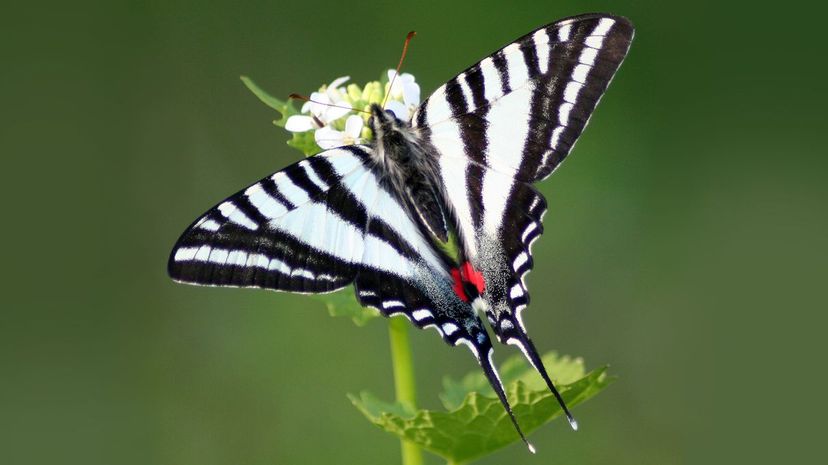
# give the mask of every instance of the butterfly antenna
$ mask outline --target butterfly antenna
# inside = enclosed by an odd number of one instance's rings
[[[578,424],[566,405],[564,400],[554,385],[547,372],[539,356],[533,343],[523,331],[518,331],[519,334],[510,336],[507,340],[509,344],[517,345],[521,350],[531,364],[541,376],[556,399],[561,407],[571,427],[574,431],[578,431]]]
[[[536,453],[535,447],[527,440],[516,419],[505,394],[502,383],[496,369],[492,363],[491,358],[493,351],[489,346],[487,359],[479,355],[478,360],[490,384],[494,390],[509,416],[512,423],[516,431],[531,453]]]
[[[308,97],[298,94],[294,93],[290,94],[288,98],[298,100],[305,101],[331,107],[346,109],[353,111],[366,113],[370,114],[370,111],[362,109],[355,108],[348,106],[339,105],[330,103],[315,101]]]
[[[404,43],[403,48],[400,59],[396,68],[395,73],[391,80],[389,84],[388,92],[385,97],[382,104],[382,108],[384,109],[394,83],[402,67],[403,62],[406,55],[409,44],[412,39],[417,33],[414,31],[410,31],[407,35]]]

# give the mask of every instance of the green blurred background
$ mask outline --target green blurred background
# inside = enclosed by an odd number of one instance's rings
[[[535,245],[536,267],[528,279],[534,302],[525,318],[540,349],[584,356],[591,367],[609,362],[620,381],[575,411],[583,428],[574,434],[560,420],[534,434],[536,457],[515,444],[480,463],[589,464],[787,463],[815,462],[824,434],[823,374],[826,255],[825,44],[824,13],[793,1],[766,7],[757,2],[558,1],[542,2],[317,2],[158,1],[5,5],[1,20],[0,145],[4,161],[4,302],[0,316],[0,464],[398,464],[398,442],[365,421],[344,395],[366,389],[390,400],[393,392],[385,321],[376,320],[364,328],[328,316],[321,303],[305,297],[259,291],[198,288],[172,284],[164,272],[168,251],[190,221],[224,196],[297,159],[283,132],[269,123],[276,115],[246,91],[237,76],[247,74],[275,95],[306,93],[342,74],[364,83],[395,64],[405,32],[417,31],[405,68],[416,75],[425,93],[500,46],[542,24],[589,10],[628,15],[638,28],[631,52],[567,165],[541,187],[550,204],[544,238]],[[467,351],[447,347],[431,332],[412,332],[421,404],[436,407],[441,378],[477,368]],[[515,350],[503,346],[499,359]]]

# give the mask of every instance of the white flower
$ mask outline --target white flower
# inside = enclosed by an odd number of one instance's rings
[[[349,75],[334,79],[326,88],[326,93],[332,102],[337,104],[345,102],[345,97],[347,94],[345,87],[339,87],[350,79]]]
[[[317,129],[314,135],[317,145],[324,150],[347,145],[357,144],[361,142],[360,136],[363,125],[363,121],[361,117],[356,115],[352,115],[347,118],[344,131],[339,131],[327,126]]]
[[[405,121],[409,121],[420,100],[420,88],[412,74],[408,73],[401,73],[395,80],[396,70],[387,70],[389,82],[394,82],[389,89],[389,100],[386,105],[386,109],[392,111],[398,119]]]
[[[310,100],[303,105],[301,109],[302,114],[289,117],[285,124],[285,129],[292,132],[305,132],[314,129],[318,129],[326,126],[331,122],[343,117],[351,111],[350,106],[344,99],[345,89],[340,85],[349,80],[348,76],[336,78],[324,91],[311,93]]]

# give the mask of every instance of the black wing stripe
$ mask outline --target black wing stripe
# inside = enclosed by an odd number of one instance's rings
[[[276,183],[272,177],[269,177],[262,180],[259,184],[265,193],[271,197],[280,204],[287,210],[292,210],[298,206],[289,200],[279,191]]]
[[[492,62],[500,77],[501,89],[501,96],[507,94],[512,90],[510,86],[508,65],[503,51],[501,50],[492,55]]]
[[[451,111],[454,116],[461,116],[469,111],[468,105],[463,91],[457,77],[449,80],[445,86],[447,102]]]
[[[541,74],[535,39],[531,40],[528,40],[520,45],[520,50],[523,56],[524,65],[526,66],[529,78],[533,79]]]
[[[320,185],[312,181],[308,175],[308,172],[304,169],[297,169],[284,172],[292,184],[296,186],[303,191],[305,195],[311,199],[316,198],[324,192],[325,192]]]
[[[488,102],[485,96],[485,88],[486,84],[479,64],[475,65],[462,75],[465,81],[469,87],[473,98],[473,105],[475,109],[485,106]]]
[[[249,197],[245,195],[241,195],[232,200],[228,200],[227,202],[232,204],[241,212],[260,227],[262,227],[268,223],[269,219],[262,214],[260,209],[252,204]]]

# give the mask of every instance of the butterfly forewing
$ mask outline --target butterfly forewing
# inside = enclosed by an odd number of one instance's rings
[[[434,326],[449,343],[456,344],[461,339],[478,344],[482,351],[489,342],[482,324],[467,303],[462,302],[452,290],[446,266],[402,206],[381,184],[371,164],[371,148],[363,146],[351,146],[327,151],[299,162],[256,183],[225,200],[198,219],[180,238],[170,257],[169,273],[176,280],[192,284],[262,288],[296,292],[331,292],[354,282],[361,303],[376,308],[386,316],[403,314],[419,327]]]
[[[626,18],[593,14],[565,19],[533,31],[467,69],[436,90],[419,108],[414,116],[414,124],[436,153],[446,194],[455,214],[466,251],[475,267],[483,271],[487,287],[484,296],[493,328],[501,341],[519,345],[533,364],[540,363],[523,327],[520,314],[530,300],[523,278],[533,266],[531,244],[544,231],[541,222],[546,209],[545,199],[531,184],[550,175],[569,153],[626,54],[633,36],[633,27]]]

